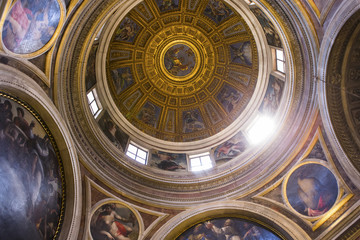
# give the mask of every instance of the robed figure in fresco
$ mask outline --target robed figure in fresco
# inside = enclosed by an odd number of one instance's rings
[[[0,239],[20,239],[43,240],[53,239],[56,234],[61,214],[62,198],[62,187],[58,159],[49,137],[36,119],[24,107],[13,101],[0,97],[0,199]]]
[[[244,219],[232,218],[219,218],[203,222],[196,225],[189,229],[179,236],[176,240],[280,240],[280,238],[276,235],[270,231],[250,221]]]
[[[137,235],[138,225],[137,221],[134,215],[129,209],[121,208],[127,210],[126,213],[127,217],[121,215],[118,212],[120,208],[120,205],[113,203],[109,203],[100,207],[94,214],[91,221],[91,232],[94,240],[130,240],[137,239]]]
[[[310,163],[300,167],[293,172],[289,178],[286,188],[287,197],[291,206],[298,212],[309,217],[317,217],[329,211],[336,201],[338,193],[337,181],[333,174],[324,166],[320,164]]]
[[[59,3],[55,0],[17,0],[5,20],[2,35],[2,39],[4,44],[7,49],[15,53],[22,54],[26,54],[34,52],[42,48],[51,38],[55,32],[60,20],[60,8]]]

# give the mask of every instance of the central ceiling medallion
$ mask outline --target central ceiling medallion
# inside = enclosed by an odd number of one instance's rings
[[[209,39],[199,30],[191,26],[171,26],[160,31],[152,42],[148,46],[145,57],[145,66],[148,77],[159,90],[167,95],[169,94],[175,97],[182,96],[188,96],[198,92],[209,79],[207,74],[212,71],[215,64],[214,53],[214,49]]]
[[[194,48],[191,44],[185,42],[183,43],[178,43],[181,41],[176,41],[165,47],[163,59],[164,68],[167,70],[165,74],[169,74],[169,78],[173,78],[174,80],[178,80],[180,81],[184,79],[191,78],[197,70],[199,65],[197,61],[200,55],[195,53]]]
[[[170,76],[180,80],[184,77],[187,77],[193,75],[195,66],[197,65],[196,62],[197,57],[192,49],[188,44],[184,44],[175,42],[175,45],[171,44],[170,47],[165,48],[164,62],[164,66]]]

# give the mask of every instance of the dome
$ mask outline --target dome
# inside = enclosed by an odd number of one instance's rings
[[[292,59],[288,52],[287,41],[270,19],[258,6],[243,2],[231,3],[223,1],[167,1],[135,1],[128,4],[120,4],[114,7],[114,14],[98,15],[101,20],[97,22],[95,31],[81,54],[88,60],[74,72],[80,72],[81,84],[69,91],[89,92],[95,89],[94,98],[98,98],[101,112],[91,113],[86,96],[75,94],[84,108],[82,130],[87,137],[92,133],[93,142],[90,149],[99,147],[107,157],[101,157],[101,161],[114,167],[111,171],[115,180],[125,168],[141,178],[146,177],[149,185],[153,180],[167,189],[167,181],[172,182],[175,189],[190,180],[189,188],[200,179],[206,181],[214,176],[228,175],[231,168],[249,174],[253,171],[260,173],[261,169],[255,167],[263,160],[257,156],[263,153],[272,143],[273,139],[258,145],[251,143],[251,131],[255,129],[258,133],[258,138],[265,136],[267,131],[281,128],[287,113],[294,85],[291,81],[293,77]],[[274,69],[274,59],[278,51],[282,54],[281,71]],[[271,127],[267,122],[261,123],[263,117],[278,125]],[[265,161],[270,165],[274,158],[270,158]],[[266,154],[280,154],[272,150]],[[216,181],[211,180],[212,184],[218,185]]]
[[[272,68],[270,49],[267,44],[260,22],[250,20],[254,15],[246,5],[230,5],[222,1],[197,1],[186,3],[182,1],[175,1],[168,6],[161,1],[145,1],[126,7],[126,13],[119,11],[112,16],[101,31],[96,60],[98,95],[107,112],[112,119],[133,141],[148,149],[154,149],[174,153],[197,153],[207,151],[232,138],[244,138],[244,132],[262,110],[263,100],[266,93]],[[281,96],[285,90],[284,81],[278,81],[281,86],[276,105],[271,113],[273,115],[280,104]],[[277,40],[281,46],[280,37],[275,33]],[[260,19],[269,22],[263,14]],[[254,8],[255,14],[262,11]]]
[[[213,136],[226,128],[237,119],[243,117],[244,111],[255,94],[255,89],[258,78],[258,56],[256,43],[252,32],[241,15],[227,4],[221,1],[195,1],[187,4],[183,1],[172,1],[168,4],[161,1],[143,1],[133,8],[124,17],[114,16],[119,24],[111,29],[112,36],[106,51],[106,61],[101,60],[105,65],[107,84],[110,90],[112,100],[124,118],[139,130],[157,139],[174,142],[189,142],[204,139]]]

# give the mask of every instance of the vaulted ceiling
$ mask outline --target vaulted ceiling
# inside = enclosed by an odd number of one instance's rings
[[[14,153],[15,145],[39,156],[39,166],[28,172],[29,176],[43,176],[16,186],[27,187],[33,199],[26,212],[27,224],[41,235],[38,239],[101,239],[106,211],[112,208],[133,224],[122,224],[133,229],[118,235],[130,239],[188,239],[201,231],[214,234],[216,227],[232,226],[243,239],[249,222],[259,228],[263,228],[282,239],[355,239],[359,237],[360,172],[359,153],[360,140],[359,69],[360,4],[355,0],[342,1],[304,0],[298,1],[276,0],[165,0],[98,1],[68,0],[37,1],[20,0],[1,2],[0,96],[1,140],[13,139],[0,154],[1,159],[7,159],[6,170],[19,171],[10,156],[22,157]],[[47,168],[41,146],[49,138],[59,164],[56,177]],[[59,205],[56,227],[47,225],[51,210],[40,212],[38,203]],[[58,203],[50,203],[50,197],[40,191],[57,177]],[[27,127],[21,127],[17,107],[24,108]],[[207,163],[206,169],[195,171],[197,164]],[[30,122],[37,120],[40,126],[30,130]],[[6,110],[5,101],[11,101],[12,110]],[[15,136],[24,136],[25,145]],[[262,239],[271,238],[264,231]]]

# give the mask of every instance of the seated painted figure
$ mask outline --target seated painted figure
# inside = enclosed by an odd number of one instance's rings
[[[117,214],[115,210],[116,207],[115,204],[107,204],[102,207],[102,211],[97,218],[95,224],[94,228],[92,232],[94,239],[120,240],[130,240],[127,235],[132,232],[132,228],[125,224],[120,223],[123,222],[129,222],[129,219],[126,219]]]
[[[304,212],[309,216],[315,217],[323,214],[329,210],[335,202],[336,198],[335,194],[326,186],[322,184],[317,178],[313,177],[305,177],[299,176],[297,180],[298,186],[298,193],[299,197],[302,201],[305,207]]]

